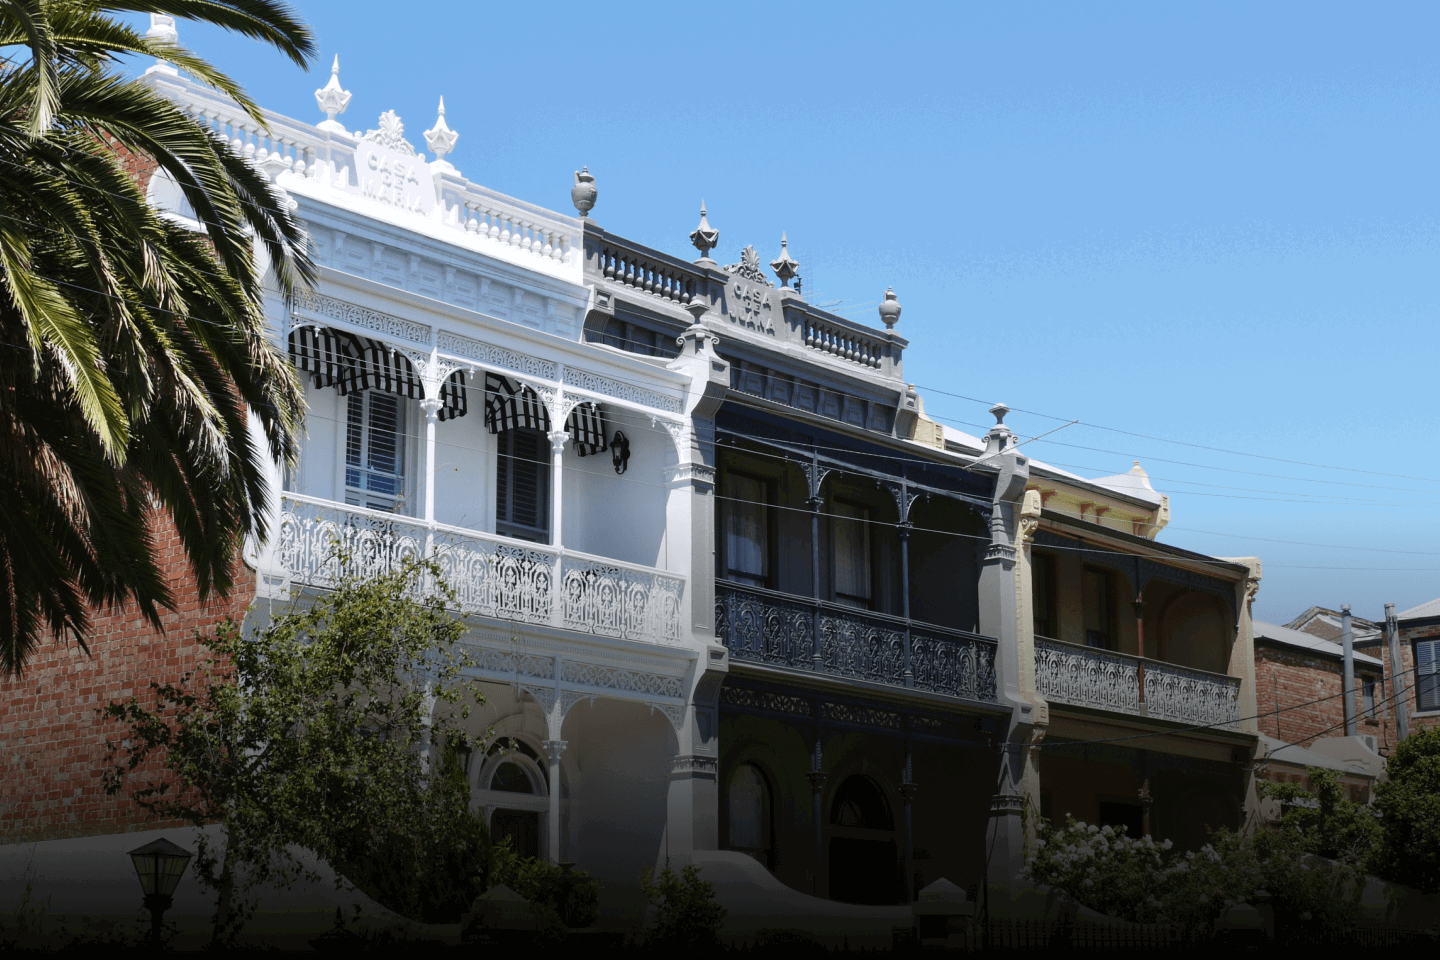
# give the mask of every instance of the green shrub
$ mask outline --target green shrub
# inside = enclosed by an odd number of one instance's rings
[[[713,884],[700,878],[698,867],[686,866],[678,878],[668,866],[655,878],[651,868],[645,868],[641,875],[641,887],[646,899],[655,912],[655,925],[647,932],[647,946],[686,950],[709,950],[719,945],[718,934],[728,911],[716,902]]]
[[[1440,728],[1431,728],[1413,733],[1399,743],[1387,764],[1389,780],[1376,785],[1376,807],[1382,816],[1383,836],[1373,861],[1373,868],[1383,878],[1431,893],[1440,893]]]

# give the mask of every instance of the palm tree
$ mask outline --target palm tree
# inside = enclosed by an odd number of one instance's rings
[[[265,535],[265,473],[260,457],[293,463],[303,402],[296,376],[282,352],[265,336],[263,299],[267,278],[284,297],[314,278],[302,229],[263,176],[173,104],[120,72],[120,59],[134,55],[162,58],[227,94],[259,122],[262,114],[235,82],[175,43],[141,36],[116,17],[116,13],[157,13],[215,24],[270,44],[302,66],[315,54],[311,32],[281,0],[0,0],[0,49],[19,54],[0,61],[0,667],[15,676],[46,637],[85,645],[90,611],[132,603],[155,627],[174,599],[159,564],[157,526],[172,522],[203,598],[229,593],[234,581],[233,566],[245,534]],[[158,215],[121,162],[124,152],[153,159],[180,187],[202,228],[197,233]],[[247,429],[247,410],[259,428],[257,437]]]

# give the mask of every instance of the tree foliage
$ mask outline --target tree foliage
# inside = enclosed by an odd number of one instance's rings
[[[1382,835],[1381,823],[1372,807],[1347,799],[1337,772],[1312,766],[1307,771],[1307,783],[1256,781],[1259,795],[1280,801],[1282,808],[1280,830],[1293,832],[1301,837],[1301,846],[1308,853],[1354,865],[1367,865]]]
[[[1374,860],[1376,871],[1385,878],[1431,894],[1440,893],[1440,728],[1433,727],[1415,732],[1400,742],[1387,764],[1388,782],[1377,783],[1375,804],[1383,819],[1383,838]]]
[[[0,669],[17,675],[43,637],[68,638],[85,647],[91,609],[132,602],[157,629],[174,596],[161,569],[154,521],[158,514],[173,523],[202,598],[230,591],[235,557],[246,533],[264,534],[266,503],[263,458],[293,462],[303,402],[295,372],[265,332],[266,269],[281,297],[315,278],[301,225],[263,175],[174,103],[120,72],[120,59],[133,55],[162,57],[236,100],[258,123],[262,115],[235,82],[181,46],[138,34],[115,15],[154,12],[205,22],[264,41],[303,66],[315,53],[311,33],[281,0],[0,0],[0,351],[0,500],[25,507],[0,512]],[[197,220],[197,229],[158,214],[122,163],[122,154],[148,159],[177,183]],[[259,429],[253,437],[246,421],[252,413]]]
[[[657,877],[651,868],[643,869],[640,880],[642,892],[654,913],[654,924],[647,933],[646,945],[682,951],[703,951],[714,948],[718,943],[718,935],[728,911],[716,902],[713,885],[700,877],[698,868],[692,865],[684,867],[679,877],[667,866]]]
[[[1293,829],[1262,829],[1251,837],[1221,831],[1199,851],[1181,851],[1168,840],[1156,844],[1149,836],[1138,840],[1112,828],[1084,824],[1069,818],[1064,826],[1045,825],[1027,862],[1026,873],[1033,881],[1059,887],[1089,908],[1132,922],[1175,922],[1195,934],[1207,931],[1224,909],[1238,902],[1253,902],[1260,890],[1272,895],[1278,923],[1306,922],[1318,927],[1343,929],[1357,917],[1360,870],[1352,864],[1334,864],[1308,853],[1306,836]]]
[[[454,752],[469,741],[461,726],[471,704],[484,702],[477,685],[461,676],[470,659],[458,646],[465,627],[446,610],[454,595],[433,563],[406,559],[392,572],[367,580],[346,575],[334,590],[305,605],[297,603],[249,634],[228,623],[204,641],[213,655],[204,672],[175,684],[153,685],[151,703],[133,698],[103,707],[104,716],[123,727],[123,740],[111,740],[106,786],[112,794],[125,790],[153,817],[224,827],[225,847],[217,850],[202,834],[195,867],[202,883],[218,891],[216,936],[236,928],[245,916],[231,898],[262,882],[286,886],[303,877],[315,878],[298,853],[302,847],[341,869],[349,867],[381,892],[405,892],[388,904],[418,919],[438,908],[412,894],[414,885],[391,879],[374,862],[383,861],[397,878],[441,877],[473,871],[472,853],[490,843],[469,809],[469,791],[455,764]],[[347,569],[344,556],[331,561]]]

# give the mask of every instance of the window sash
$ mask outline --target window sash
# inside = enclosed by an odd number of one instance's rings
[[[365,390],[348,394],[345,446],[345,500],[347,504],[395,513],[400,508],[404,494],[405,424],[405,406],[403,400],[395,395],[373,390]]]
[[[741,474],[727,473],[725,479],[725,553],[727,578],[757,586],[765,586],[769,575],[769,490],[766,481]]]
[[[1105,649],[1113,649],[1114,643],[1113,592],[1112,578],[1107,571],[1086,567],[1083,572],[1083,596],[1085,641],[1088,646]]]
[[[497,443],[496,532],[501,535],[533,542],[548,543],[550,514],[549,491],[551,466],[548,456],[548,439],[542,432],[518,427],[499,433]]]
[[[861,505],[837,499],[832,506],[832,545],[834,561],[834,592],[836,601],[843,604],[869,609],[872,601],[871,530],[869,509]]]

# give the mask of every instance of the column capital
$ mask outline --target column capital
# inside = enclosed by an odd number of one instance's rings
[[[810,782],[813,790],[817,794],[822,791],[828,777],[828,773],[816,771],[812,771],[805,775]]]
[[[433,423],[437,421],[439,412],[443,406],[443,402],[437,397],[425,397],[419,401],[425,414],[427,420]]]
[[[553,762],[559,762],[568,746],[568,740],[546,740],[542,742],[542,746],[548,758]]]
[[[549,439],[553,453],[559,453],[563,452],[564,447],[569,438],[569,432],[563,429],[558,430],[551,430],[547,435]]]

